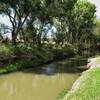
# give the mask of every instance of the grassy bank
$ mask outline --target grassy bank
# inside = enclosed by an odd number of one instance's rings
[[[45,46],[47,45],[40,46],[32,45],[18,44],[16,47],[9,44],[7,45],[2,45],[4,44],[0,45],[1,49],[0,47],[0,74],[5,73],[7,73],[18,70],[32,67],[37,66],[48,63],[53,61],[62,60],[62,59],[72,57],[77,54],[77,50],[71,45],[67,45],[64,47],[62,47],[58,45],[53,45]]]
[[[81,77],[75,82],[72,88],[64,98],[64,99],[61,100],[100,100],[100,67],[97,66],[100,64],[100,59],[97,59],[95,62],[96,66],[93,65],[92,68],[93,69],[90,69],[83,73]],[[94,66],[94,69],[93,67]]]

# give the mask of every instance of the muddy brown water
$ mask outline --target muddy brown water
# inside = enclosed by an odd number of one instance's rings
[[[37,67],[33,69],[18,72],[10,73],[12,74],[2,75],[0,77],[0,100],[55,100],[59,93],[65,89],[69,90],[74,82],[79,76],[79,72],[70,72],[66,70],[67,65],[64,65],[65,62],[58,62],[56,63],[49,64],[38,68]]]

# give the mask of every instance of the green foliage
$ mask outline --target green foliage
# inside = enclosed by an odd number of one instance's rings
[[[65,95],[66,95],[68,91],[65,89],[60,93],[59,94],[57,97],[57,100],[59,100],[63,99]]]
[[[8,65],[4,67],[0,67],[0,74],[5,73],[7,73],[19,70],[27,68],[32,67],[34,63],[33,61],[28,59],[23,59],[25,60],[19,60],[14,63]]]
[[[66,45],[66,46],[62,48],[68,57],[76,55],[78,52],[78,51],[73,45],[70,44]]]
[[[84,41],[88,41],[86,43],[92,39],[93,41],[93,30],[92,30],[94,26],[94,22],[96,9],[95,5],[90,2],[86,0],[78,0],[78,1],[75,6],[75,9],[73,11],[73,15],[72,16],[73,20],[71,24],[73,29],[74,28],[76,29],[72,30],[77,32],[74,34],[73,32],[73,35],[75,35],[76,33],[76,38],[75,36],[73,36],[76,41],[77,39],[78,41],[76,42],[83,43]],[[76,22],[76,26],[75,24]]]
[[[64,58],[64,53],[62,49],[56,48],[57,49],[53,49],[52,52],[54,56],[54,59],[60,59]]]
[[[71,57],[75,55],[76,54],[76,50],[72,45],[64,46],[66,47],[61,47],[61,46],[57,44],[57,45],[46,46],[40,47],[36,45],[30,45],[30,46],[20,43],[22,44],[19,44],[15,46],[9,44],[7,45],[1,45],[2,48],[0,50],[1,50],[0,53],[0,59],[2,59],[3,60],[4,58],[4,62],[3,62],[5,67],[1,67],[1,72],[4,72],[2,71],[7,72],[5,71],[9,72],[25,68],[30,68],[28,67],[36,66],[38,65],[47,63],[51,61],[56,60],[63,59],[67,57]],[[7,63],[8,61],[8,65]]]
[[[42,49],[39,50],[38,48],[34,48],[33,50],[34,60],[36,60],[38,64],[39,63],[44,63],[46,60],[46,52]],[[44,55],[44,53],[45,53],[45,54]]]
[[[5,45],[0,45],[0,56],[5,57],[7,57],[8,55],[8,57],[12,55],[13,55],[13,46]]]
[[[55,46],[52,50],[53,56],[54,54],[54,59],[62,59],[67,57],[71,57],[75,55],[76,53],[77,55],[77,49],[75,49],[75,47],[71,45],[67,45],[63,47],[56,45]]]
[[[66,35],[65,33],[60,33],[56,34],[56,37],[54,39],[54,41],[58,44],[63,45]]]
[[[7,72],[10,72],[15,71],[19,68],[16,67],[19,66],[16,62],[15,64],[11,64],[6,66],[6,68],[5,68]]]
[[[35,64],[34,63],[32,60],[28,59],[21,59],[23,60],[18,60],[15,64],[17,68],[18,69],[22,69],[31,67]]]
[[[86,44],[83,47],[87,46],[87,44],[92,43],[97,37],[94,38],[94,35],[92,29],[94,25],[94,22],[96,9],[95,5],[90,2],[86,0],[25,0],[13,1],[1,0],[0,3],[0,9],[2,14],[6,14],[9,18],[12,24],[12,41],[15,46],[18,34],[20,36],[20,40],[24,40],[25,44],[27,42],[34,42],[31,44],[38,44],[40,45],[43,41],[43,37],[44,31],[43,33],[44,27],[48,24],[49,24],[52,26],[50,27],[55,26],[57,30],[57,32],[55,32],[55,37],[52,37],[55,39],[51,42],[56,42],[56,44],[58,44],[62,45],[68,43],[72,44],[76,44],[77,46]],[[13,16],[12,17],[12,12],[15,15]],[[48,34],[48,32],[45,33]],[[36,26],[38,27],[35,27]]]
[[[94,33],[95,37],[95,42],[98,43],[100,42],[100,19],[96,19],[94,23],[95,24],[94,31],[95,35]]]
[[[14,50],[15,55],[19,56],[24,55],[31,55],[32,53],[32,48],[27,46],[28,45],[21,44],[19,45],[17,45]]]

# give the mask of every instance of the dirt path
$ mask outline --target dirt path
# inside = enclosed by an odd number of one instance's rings
[[[94,57],[96,58],[92,58],[88,59],[89,64],[88,62],[87,67],[87,68],[91,68],[89,69],[96,67],[100,67],[100,57]]]

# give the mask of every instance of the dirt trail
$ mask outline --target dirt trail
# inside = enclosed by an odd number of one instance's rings
[[[94,57],[96,58],[92,58],[88,59],[89,64],[88,62],[87,67],[88,68],[100,67],[100,57]]]

